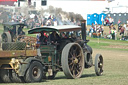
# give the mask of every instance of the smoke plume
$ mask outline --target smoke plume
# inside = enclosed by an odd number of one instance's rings
[[[54,8],[53,6],[49,6],[47,10],[45,10],[41,9],[45,12],[49,12],[51,14],[57,16],[55,17],[60,17],[60,14],[62,18],[62,15],[65,19],[66,18],[72,22],[75,21],[79,21],[83,19],[84,18],[80,15],[82,14],[76,14],[73,12],[67,12],[62,10],[62,8]],[[61,20],[62,20],[62,19],[61,18]]]

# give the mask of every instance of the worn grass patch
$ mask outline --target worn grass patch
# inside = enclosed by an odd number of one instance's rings
[[[101,53],[103,55],[104,59],[104,72],[102,76],[97,76],[95,75],[94,66],[88,69],[84,69],[84,71],[82,77],[78,79],[67,79],[64,74],[63,72],[58,72],[58,73],[55,78],[54,80],[42,80],[42,82],[38,83],[21,83],[19,84],[15,83],[5,84],[1,83],[1,85],[127,85],[128,83],[128,71],[127,73],[128,69],[128,56],[127,58],[128,53],[125,51],[108,50],[98,49],[92,49],[94,50],[93,55],[93,61],[95,61],[95,56],[97,53]]]

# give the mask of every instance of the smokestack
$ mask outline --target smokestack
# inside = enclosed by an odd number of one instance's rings
[[[81,25],[82,37],[83,40],[86,41],[86,20],[81,20]]]
[[[31,0],[28,0],[28,4],[30,7],[31,3]]]
[[[20,1],[18,0],[18,7],[20,7]]]

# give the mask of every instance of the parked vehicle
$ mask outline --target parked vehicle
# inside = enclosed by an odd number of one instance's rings
[[[1,36],[2,37],[2,41],[5,42],[13,42],[21,35],[25,35],[25,32],[23,32],[23,27],[24,29],[25,24],[16,22],[5,22],[7,23],[3,23],[4,30]]]

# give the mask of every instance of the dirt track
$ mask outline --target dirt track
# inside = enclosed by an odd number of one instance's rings
[[[126,51],[113,50],[109,50],[99,49],[93,49],[93,56],[95,56],[97,52],[98,53],[99,53],[103,55],[104,59],[111,59],[122,60],[126,60],[127,59],[128,61],[128,52]]]
[[[127,85],[128,81],[127,82],[128,78],[128,52],[126,51],[113,50],[109,50],[101,49],[103,50],[99,49],[93,49],[94,53],[93,54],[93,59],[96,54],[97,53],[101,53],[103,55],[104,61],[104,68],[103,66],[104,70],[104,75],[106,79],[107,77],[107,82],[108,82],[112,83],[108,85]],[[109,80],[114,80],[110,82]]]

